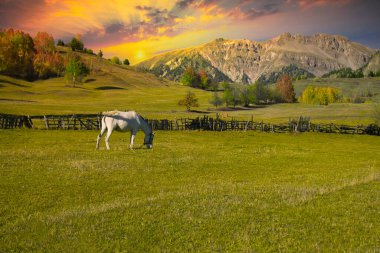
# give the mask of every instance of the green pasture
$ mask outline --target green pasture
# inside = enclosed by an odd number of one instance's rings
[[[28,82],[0,75],[0,113],[7,113],[29,115],[60,114],[87,113],[96,113],[109,110],[136,110],[146,117],[158,119],[166,118],[171,119],[185,117],[197,117],[205,114],[214,117],[218,113],[228,119],[234,118],[249,119],[274,123],[286,122],[291,118],[297,118],[301,115],[311,117],[312,122],[319,122],[345,124],[368,124],[373,122],[372,116],[374,104],[370,103],[357,104],[345,103],[331,104],[327,106],[300,104],[302,103],[259,106],[251,108],[220,108],[216,110],[209,102],[212,96],[212,92],[193,89],[179,85],[165,79],[158,79],[153,75],[137,72],[128,67],[115,66],[111,64],[104,64],[103,71],[87,77],[83,83],[74,88],[63,78],[56,78],[32,82]],[[178,101],[184,97],[188,90],[194,92],[199,100],[200,107],[196,108],[194,112],[186,112],[185,108],[177,105]],[[361,85],[370,86],[376,96],[380,91],[376,91],[380,86],[379,79],[363,79]],[[297,92],[310,84],[316,85],[315,80],[295,81],[295,87]],[[325,80],[323,84],[330,85],[335,84],[334,78],[329,81]],[[337,83],[337,87],[342,86],[345,82]]]
[[[106,151],[103,139],[100,150],[95,150],[96,131],[0,130],[0,252],[190,252],[376,252],[380,250],[380,145],[379,137],[367,136],[305,133],[301,134],[271,134],[251,132],[205,132],[201,131],[157,132],[153,151],[142,148],[128,150],[129,134],[116,133],[110,138],[111,151]],[[143,142],[143,133],[139,132],[136,139],[137,147]]]

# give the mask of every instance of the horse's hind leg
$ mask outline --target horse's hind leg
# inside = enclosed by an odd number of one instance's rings
[[[97,139],[96,149],[99,149],[99,143],[101,139],[102,136],[107,128],[106,127],[102,127],[101,131],[98,136]]]
[[[105,139],[106,147],[108,151],[110,149],[109,144],[109,139],[112,133],[112,129],[108,129],[106,138]]]

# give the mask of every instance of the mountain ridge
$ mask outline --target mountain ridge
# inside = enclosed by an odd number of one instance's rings
[[[367,64],[376,50],[370,48],[352,41],[341,35],[316,34],[306,36],[298,34],[284,33],[266,41],[259,42],[246,39],[236,40],[229,40],[221,38],[215,40],[198,46],[182,49],[178,49],[155,56],[135,65],[140,69],[151,72],[158,76],[176,80],[178,81],[185,69],[191,66],[198,70],[202,68],[207,72],[214,81],[228,81],[246,83],[252,83],[258,80],[266,80],[275,73],[281,73],[282,69],[294,66],[302,73],[308,73],[308,75],[320,76],[333,70],[348,67],[355,70]]]

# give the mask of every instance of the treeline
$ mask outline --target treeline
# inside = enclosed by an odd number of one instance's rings
[[[86,73],[87,69],[79,55],[73,53],[62,56],[55,45],[54,38],[49,34],[45,32],[38,32],[33,39],[29,34],[22,31],[10,29],[0,30],[0,73],[3,74],[28,80],[45,79],[52,77],[63,76],[71,73],[75,76],[74,80],[79,80],[78,70],[82,73]],[[80,51],[84,52],[83,44],[78,38],[73,38],[70,44],[74,52],[75,51]],[[64,44],[60,39],[57,44],[64,45]],[[86,48],[87,52],[93,52],[88,50]]]
[[[371,77],[380,77],[380,70],[379,70],[375,72],[373,71],[369,71],[366,76],[363,71],[363,69],[359,69],[355,70],[355,71],[350,68],[343,68],[341,69],[332,71],[322,76],[324,78],[332,77],[341,78],[356,78]]]
[[[56,50],[53,37],[47,33],[41,32],[37,33],[35,37],[33,38],[28,34],[21,31],[10,29],[0,31],[0,73],[29,80],[32,80],[38,78],[46,78],[52,76],[60,76],[64,71],[64,60],[60,54]]]
[[[29,34],[19,30],[10,29],[0,30],[0,74],[4,74],[10,76],[25,79],[31,81],[38,79],[45,79],[53,77],[64,76],[74,84],[80,81],[85,75],[89,73],[91,66],[87,66],[86,61],[75,52],[85,53],[93,55],[97,55],[99,60],[104,56],[101,50],[96,54],[90,49],[85,48],[79,36],[72,38],[68,44],[58,39],[57,46],[72,48],[70,53],[63,54],[59,51],[59,47],[55,47],[55,42],[53,36],[45,32],[38,32],[33,38]],[[119,57],[113,57],[110,61],[116,64],[121,64]],[[123,62],[125,65],[129,65],[129,60],[125,59]]]
[[[301,80],[315,77],[315,75],[309,72],[308,71],[298,67],[296,65],[290,64],[292,65],[284,66],[280,71],[276,72],[272,72],[268,75],[261,75],[258,80],[262,83],[269,84],[276,83],[282,76],[286,75],[290,76],[293,80]]]
[[[295,93],[293,83],[292,85],[292,80],[288,75],[284,75],[279,79],[274,87],[270,87],[262,82],[257,82],[253,85],[233,84],[225,82],[221,84],[223,90],[222,94],[216,90],[215,90],[212,98],[209,102],[216,107],[221,106],[223,103],[227,106],[233,106],[235,107],[239,105],[247,107],[253,104],[283,103],[292,103],[296,101]]]

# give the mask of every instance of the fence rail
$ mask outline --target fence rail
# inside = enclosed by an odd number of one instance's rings
[[[262,122],[257,122],[252,119],[247,121],[234,119],[226,120],[221,119],[217,116],[216,118],[206,116],[191,119],[189,118],[181,118],[173,120],[164,119],[158,120],[152,119],[148,119],[149,124],[153,130],[165,130],[169,131],[178,130],[195,130],[218,131],[254,131],[280,133],[291,132],[316,132],[329,133],[352,134],[361,134],[380,135],[380,127],[374,124],[366,126],[362,125],[350,126],[351,125],[327,124],[313,124],[308,117],[301,116],[297,119],[289,119],[288,123],[276,124]],[[40,128],[50,130],[98,130],[101,126],[102,115],[100,114],[89,114],[57,115],[28,116],[20,115],[0,114],[0,128],[4,129],[19,128],[25,127],[28,128]]]

